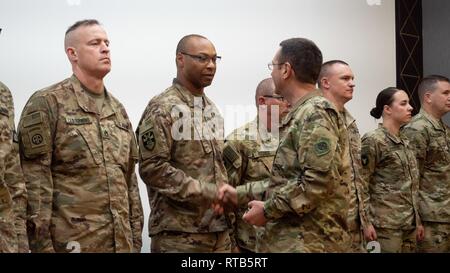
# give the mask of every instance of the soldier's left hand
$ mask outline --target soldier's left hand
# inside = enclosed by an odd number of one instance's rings
[[[260,201],[250,201],[248,205],[249,209],[243,216],[243,220],[250,224],[257,226],[264,226],[267,222],[267,220],[264,215],[264,202]]]

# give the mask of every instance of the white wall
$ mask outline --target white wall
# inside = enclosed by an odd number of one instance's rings
[[[4,29],[0,37],[0,80],[9,86],[15,99],[17,120],[28,98],[34,91],[59,81],[71,75],[70,67],[64,53],[63,42],[64,33],[68,26],[80,19],[95,18],[102,22],[109,35],[111,46],[113,69],[105,80],[108,88],[126,107],[135,127],[149,99],[169,86],[175,74],[174,53],[177,42],[184,35],[194,33],[205,35],[215,44],[218,54],[223,57],[212,85],[205,91],[225,113],[226,133],[252,118],[253,113],[238,115],[229,111],[230,106],[240,105],[252,109],[255,86],[261,79],[271,76],[266,64],[271,60],[281,40],[293,37],[306,37],[316,42],[323,52],[325,60],[342,59],[350,63],[356,76],[356,92],[348,107],[355,117],[362,133],[375,129],[376,122],[369,114],[379,90],[395,84],[395,15],[394,0],[192,0],[188,1],[102,0],[0,0],[0,28]],[[147,223],[148,213],[148,202],[144,184],[140,184]],[[144,232],[144,250],[149,251],[147,225]]]

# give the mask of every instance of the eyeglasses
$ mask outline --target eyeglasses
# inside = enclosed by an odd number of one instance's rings
[[[273,95],[265,95],[262,97],[272,98],[282,101],[286,100],[285,99],[283,96]]]
[[[221,61],[221,56],[215,56],[211,57],[206,55],[197,55],[189,54],[184,52],[180,52],[181,54],[186,55],[192,58],[200,63],[205,64],[210,63],[208,62],[212,61],[214,65],[215,64]]]
[[[271,72],[272,71],[274,66],[277,66],[287,64],[285,63],[276,63],[278,64],[274,63],[270,63],[268,64],[268,68]]]

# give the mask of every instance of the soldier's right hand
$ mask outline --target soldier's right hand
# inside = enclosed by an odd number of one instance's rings
[[[373,241],[377,240],[377,235],[375,229],[372,224],[371,224],[364,228],[364,235],[367,241]]]
[[[224,204],[224,205],[228,205],[231,204],[235,206],[236,207],[238,203],[237,192],[235,188],[228,184],[224,184],[219,188],[218,193],[218,200]]]

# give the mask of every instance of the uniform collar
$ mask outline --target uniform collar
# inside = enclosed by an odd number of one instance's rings
[[[400,144],[404,142],[403,141],[401,137],[393,135],[391,132],[389,132],[387,128],[385,128],[381,123],[378,125],[378,129],[379,127],[389,139],[396,144]]]
[[[282,121],[282,126],[283,126],[287,125],[294,116],[299,108],[307,101],[312,98],[318,96],[322,96],[323,92],[319,89],[317,89],[313,91],[304,96],[293,106],[289,112]]]
[[[81,83],[78,78],[73,74],[70,79],[70,83],[75,94],[79,107],[85,111],[90,113],[99,114],[95,100],[85,92],[88,92],[83,87]],[[118,108],[115,102],[111,98],[105,87],[105,99],[103,107],[101,114],[101,118],[110,116],[114,114]]]
[[[197,103],[202,102],[202,106],[201,104],[202,109],[206,108],[204,107],[211,104],[208,98],[204,94],[200,96],[194,96],[192,93],[179,83],[179,82],[176,78],[174,79],[173,80],[173,85],[177,90],[180,95],[181,99],[191,108],[194,108],[194,104]],[[201,97],[201,100],[197,99]],[[196,100],[194,99],[197,98]]]
[[[257,138],[260,143],[260,144],[267,145],[271,145],[271,143],[276,142],[277,138],[272,133],[267,130],[267,128],[261,128],[261,131],[260,129],[259,118],[258,114],[257,117],[249,124],[252,124],[257,131],[258,138],[257,136]]]
[[[445,131],[442,120],[437,119],[431,115],[429,114],[422,108],[420,111],[420,114],[424,116],[433,126],[435,130],[444,131]]]
[[[356,122],[355,118],[350,114],[346,108],[345,107],[343,112],[342,112],[344,116],[344,118],[346,125],[347,129],[351,125]]]

